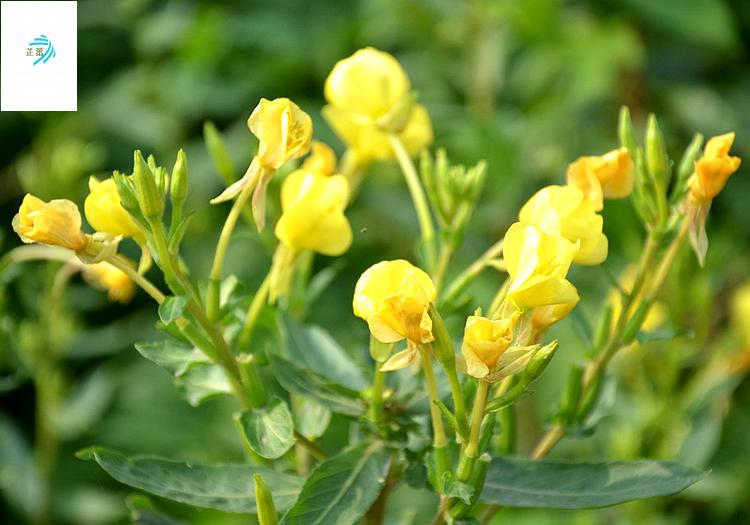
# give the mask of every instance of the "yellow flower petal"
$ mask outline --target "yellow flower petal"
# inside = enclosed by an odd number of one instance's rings
[[[90,177],[89,182],[90,192],[84,202],[84,211],[88,222],[96,231],[108,233],[114,236],[120,235],[133,238],[140,241],[145,240],[143,234],[128,212],[122,207],[114,179],[110,178],[100,182],[94,177]]]
[[[13,219],[12,226],[24,243],[39,243],[54,246],[59,246],[76,251],[84,250],[88,243],[87,238],[81,230],[81,216],[77,206],[72,201],[61,199],[53,200],[47,203],[28,193],[24,198],[18,213]]]

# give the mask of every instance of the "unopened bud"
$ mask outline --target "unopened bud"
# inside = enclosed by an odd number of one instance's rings
[[[432,332],[434,339],[432,345],[435,356],[437,360],[447,367],[453,367],[455,362],[455,352],[452,340],[443,320],[434,305],[430,305],[429,314],[432,320]]]
[[[555,340],[541,348],[532,356],[524,371],[524,377],[530,381],[533,381],[541,375],[548,365],[556,351],[559,345],[557,340]]]
[[[173,206],[181,206],[187,198],[188,190],[188,172],[186,156],[184,150],[180,149],[177,154],[177,158],[172,171],[170,193]]]
[[[259,525],[276,525],[278,522],[278,515],[273,501],[271,492],[260,473],[253,474],[254,490],[256,502],[258,519]]]
[[[164,204],[157,186],[154,174],[142,156],[140,150],[136,150],[134,154],[134,165],[133,178],[136,194],[141,211],[146,218],[156,218],[161,217],[164,209]]]

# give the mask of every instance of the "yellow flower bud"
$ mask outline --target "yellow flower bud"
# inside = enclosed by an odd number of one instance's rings
[[[505,262],[511,280],[506,299],[521,310],[542,306],[577,303],[579,298],[576,288],[565,278],[579,246],[558,235],[551,235],[543,232],[535,226],[522,223],[514,223],[509,229],[505,236],[503,248]]]
[[[603,208],[603,198],[618,199],[628,197],[632,192],[634,181],[634,171],[632,167],[632,162],[627,149],[623,147],[608,152],[600,156],[584,156],[569,165],[566,176],[568,184],[579,187],[584,193],[587,199],[591,200],[594,204],[596,212]]]
[[[425,344],[433,341],[432,322],[428,312],[431,302],[436,298],[436,289],[430,277],[423,271],[404,260],[378,262],[362,274],[356,285],[353,301],[354,314],[366,321],[373,336],[381,342],[392,343],[407,339],[416,345]]]
[[[329,104],[323,108],[323,115],[341,140],[363,160],[387,160],[394,157],[387,133],[396,131],[410,154],[415,155],[432,142],[434,137],[429,115],[425,107],[414,103],[409,80],[403,69],[394,57],[387,53],[371,48],[366,48],[358,51],[350,57],[340,61],[335,65],[325,83],[325,97]],[[399,124],[392,129],[385,129],[389,120]]]
[[[365,115],[375,119],[386,114],[398,104],[411,90],[410,82],[404,70],[395,58],[388,53],[369,47],[359,50],[349,57],[336,63],[325,82],[324,91],[326,100],[332,105],[344,112]]]
[[[573,260],[575,263],[587,265],[599,264],[606,259],[608,252],[608,239],[602,232],[603,224],[603,218],[595,212],[594,205],[590,200],[586,199],[582,190],[575,186],[558,186],[552,185],[539,190],[521,209],[519,218],[521,222],[534,225],[544,233],[561,235],[573,243],[580,241],[579,249]]]
[[[92,176],[89,180],[89,186],[90,192],[84,202],[84,210],[87,221],[95,230],[117,236],[131,237],[140,241],[144,239],[143,234],[128,212],[122,207],[114,179],[110,178],[100,181]]]
[[[116,301],[125,304],[131,300],[135,292],[135,283],[130,279],[126,273],[107,262],[101,262],[84,266],[83,271],[84,278],[91,284],[107,291],[108,297],[111,301]]]
[[[345,177],[341,175],[325,176],[319,173],[300,169],[290,174],[282,184],[281,197],[283,212],[275,228],[275,234],[282,243],[296,251],[309,250],[331,256],[340,255],[348,249],[352,241],[352,230],[344,213],[349,197],[349,187]]]
[[[24,243],[38,243],[66,248],[76,251],[84,250],[88,244],[87,238],[81,230],[81,215],[76,205],[69,200],[59,199],[53,200],[47,203],[31,194],[27,194],[12,222],[12,227]]]
[[[326,176],[334,174],[336,170],[337,162],[336,155],[333,149],[325,143],[313,140],[310,155],[302,164],[301,169],[308,171],[315,172]]]
[[[689,181],[691,196],[699,202],[706,202],[711,200],[722,190],[730,176],[739,168],[741,161],[739,157],[728,156],[735,137],[734,131],[726,134],[711,138],[707,143],[702,157],[695,162],[695,170]]]
[[[461,350],[466,362],[467,374],[480,379],[487,377],[496,367],[502,354],[508,349],[512,340],[512,323],[510,319],[492,320],[479,316],[469,316],[466,321],[463,344]]]
[[[248,126],[250,130],[259,140],[258,158],[261,165],[270,170],[276,170],[286,161],[301,157],[309,151],[312,137],[312,122],[310,116],[287,98],[279,98],[272,100],[262,98],[248,119]]]

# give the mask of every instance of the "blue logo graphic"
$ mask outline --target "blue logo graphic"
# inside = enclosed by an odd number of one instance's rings
[[[50,58],[54,58],[56,55],[55,49],[50,39],[46,35],[42,34],[41,35],[28,44],[26,56],[34,56],[39,57],[32,63],[36,66],[39,62],[46,63]]]

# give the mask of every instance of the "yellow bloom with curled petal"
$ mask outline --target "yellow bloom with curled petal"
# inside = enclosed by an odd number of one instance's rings
[[[125,304],[131,300],[135,292],[135,283],[130,279],[126,273],[107,262],[100,262],[93,264],[84,266],[83,271],[84,278],[93,285],[101,288],[107,291],[108,297],[111,301],[116,301]]]
[[[279,98],[272,100],[262,98],[248,119],[248,126],[250,130],[259,140],[259,148],[257,156],[262,167],[271,170],[277,170],[284,162],[303,156],[309,151],[312,137],[312,121],[309,115],[293,102],[287,98]]]
[[[553,185],[544,188],[537,192],[522,208],[519,217],[521,222],[535,225],[546,234],[559,234],[574,243],[580,241],[579,249],[574,258],[575,263],[587,265],[599,264],[606,259],[608,252],[608,239],[602,232],[603,226],[603,218],[597,214],[591,201],[585,198],[583,191],[574,186],[559,186]]]
[[[481,379],[487,377],[496,367],[502,355],[509,347],[513,338],[512,329],[512,319],[493,320],[480,316],[475,315],[467,317],[461,351],[466,361],[467,373],[472,376]]]
[[[620,199],[629,196],[632,192],[634,181],[634,172],[631,159],[627,149],[623,147],[608,152],[599,156],[587,156],[581,157],[569,165],[566,176],[568,184],[579,187],[594,205],[596,211],[600,211],[603,207],[603,198]]]
[[[300,169],[290,174],[284,181],[281,191],[281,199],[283,212],[274,230],[275,234],[283,244],[295,251],[310,250],[326,255],[333,256],[340,255],[348,249],[352,241],[352,233],[350,225],[344,213],[349,197],[349,186],[344,176],[340,175],[326,176],[316,172]]]
[[[542,306],[577,303],[579,297],[576,289],[566,278],[570,266],[578,250],[578,243],[572,243],[560,235],[546,234],[535,226],[518,222],[511,225],[504,238],[503,251],[510,281],[506,299],[521,310]]]
[[[357,51],[351,56],[338,62],[334,67],[326,80],[324,91],[328,105],[323,108],[323,115],[341,140],[363,160],[386,160],[394,157],[388,134],[389,130],[397,133],[409,153],[415,155],[432,142],[434,138],[430,117],[425,107],[413,102],[409,79],[398,61],[390,54],[369,47]],[[393,129],[386,129],[390,124],[396,123]]]
[[[436,289],[431,279],[425,272],[404,260],[394,260],[377,263],[364,272],[356,284],[353,302],[354,314],[366,321],[373,336],[380,341],[386,343],[393,343],[406,339],[415,345],[425,344],[433,341],[432,322],[428,312],[431,302],[436,298]]]
[[[313,141],[312,143],[310,156],[303,162],[301,169],[316,172],[322,175],[331,175],[335,173],[337,164],[336,154],[332,148],[323,142]]]
[[[735,133],[731,132],[726,134],[714,137],[707,142],[703,156],[695,162],[694,174],[690,177],[689,184],[692,198],[700,202],[706,202],[711,200],[722,190],[730,176],[739,168],[741,161],[740,157],[733,157],[728,154],[735,138]]]
[[[24,243],[39,243],[54,246],[58,246],[77,251],[83,251],[88,244],[88,239],[81,229],[82,220],[77,206],[71,201],[63,199],[58,199],[46,202],[28,193],[24,198],[18,213],[13,218],[12,227]]]
[[[84,202],[84,210],[87,221],[95,230],[117,236],[131,237],[139,241],[145,240],[144,235],[138,226],[129,214],[122,206],[114,179],[110,178],[100,181],[92,176],[89,180],[89,186],[90,192]]]

